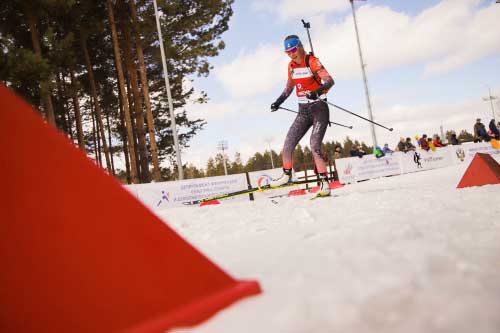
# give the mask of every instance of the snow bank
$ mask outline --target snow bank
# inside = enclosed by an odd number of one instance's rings
[[[500,185],[490,185],[477,188],[455,189],[467,165],[457,166],[361,182],[335,190],[335,197],[311,201],[304,197],[281,198],[251,202],[227,202],[217,206],[173,208],[157,212],[174,228],[213,260],[236,276],[250,276],[259,280],[264,290],[264,295],[238,303],[198,328],[176,332],[216,333],[381,332],[500,332]]]

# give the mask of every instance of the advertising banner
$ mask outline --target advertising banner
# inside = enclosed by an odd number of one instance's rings
[[[377,159],[374,155],[366,155],[361,158],[357,157],[344,158],[336,160],[336,166],[340,182],[344,184],[374,178],[401,174],[400,157],[401,153],[393,153]]]
[[[439,148],[434,151],[428,151],[422,150],[412,151],[405,153],[399,153],[401,157],[402,173],[408,173],[432,169],[440,168],[450,166],[454,164],[454,160],[452,159],[451,150],[446,147],[442,147],[444,148]]]
[[[269,184],[271,180],[280,177],[283,173],[283,169],[281,168],[272,169],[252,172],[249,173],[251,183],[253,187],[259,187],[264,186]],[[254,193],[254,200],[258,200],[260,198],[269,198],[275,196],[283,195],[287,194],[290,190],[290,188],[286,188],[282,189],[276,189],[269,191],[260,192]]]
[[[137,195],[138,198],[149,207],[154,210],[178,206],[183,206],[182,202],[196,200],[216,195],[242,190],[247,188],[246,178],[245,174],[232,175],[175,181],[145,184],[127,185],[128,190]],[[248,197],[243,196],[239,196],[230,200],[248,200]]]
[[[473,160],[472,159],[476,153],[485,153],[491,155],[496,161],[500,162],[500,149],[496,149],[492,147],[491,143],[487,142],[482,142],[484,143],[480,143],[465,145],[461,145],[464,149],[465,153],[465,158],[469,160]]]

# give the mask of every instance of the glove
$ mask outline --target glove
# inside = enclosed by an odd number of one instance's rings
[[[270,109],[271,107],[271,112],[274,112],[278,110],[280,106],[284,101],[282,99],[278,98],[273,104],[272,102]]]
[[[317,91],[310,92],[306,94],[306,97],[311,100],[317,100],[321,94],[321,90],[315,90]]]
[[[307,98],[312,100],[314,101],[318,99],[323,93],[323,90],[321,86],[318,90],[308,92],[306,95]]]

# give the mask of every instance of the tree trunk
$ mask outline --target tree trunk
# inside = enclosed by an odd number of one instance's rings
[[[125,159],[126,172],[127,184],[131,184],[132,180],[131,178],[130,157],[128,147],[127,133],[125,123],[124,114],[122,105],[122,101],[120,98],[120,123],[121,121],[120,129],[120,133],[122,138],[123,146],[123,151]]]
[[[110,155],[111,162],[112,174],[115,175],[114,160],[112,151],[113,151],[112,143],[112,139],[111,128],[110,123],[109,112],[106,113],[107,126],[109,143]]]
[[[68,92],[64,73],[61,73],[61,89],[63,97],[64,112],[63,112],[67,126],[68,130],[68,133],[72,141],[74,140],[73,130],[72,126],[73,122],[72,121],[70,112],[70,108],[68,104],[68,100],[69,96]]]
[[[144,101],[146,109],[146,116],[150,142],[153,167],[153,179],[158,182],[161,178],[159,163],[158,152],[156,141],[154,122],[153,117],[149,93],[148,83],[141,39],[137,29],[138,24],[137,11],[135,3],[135,0],[129,0],[131,15],[133,23],[137,54],[139,63],[140,75],[142,86],[142,92],[144,97]]]
[[[130,79],[130,82],[132,90],[132,95],[134,102],[134,113],[137,132],[136,133],[138,141],[138,148],[140,168],[141,169],[140,178],[142,183],[146,183],[150,181],[149,164],[148,154],[144,128],[144,116],[142,108],[142,102],[139,90],[137,72],[134,61],[131,46],[130,29],[129,31],[128,22],[121,18],[120,24],[124,38],[124,44],[125,48],[124,53],[125,61]]]
[[[79,147],[83,150],[85,150],[85,146],[83,130],[82,125],[82,120],[81,116],[79,100],[78,95],[78,91],[73,69],[71,69],[70,72],[71,85],[73,104],[75,115],[76,128],[77,134],[77,138]]]
[[[97,118],[95,111],[92,115],[95,122],[97,142],[97,147],[98,159],[100,167],[103,167],[102,158],[101,139],[100,129],[101,130],[99,123],[96,118]],[[105,140],[105,138],[102,139]]]
[[[119,77],[116,62],[116,58],[113,58],[115,62],[116,76],[117,80],[116,81],[116,88],[118,92],[119,110],[119,118],[120,122],[118,128],[122,142],[122,146],[125,162],[125,169],[127,185],[132,183],[131,175],[130,156],[128,148],[128,144],[127,131],[124,113],[122,93],[120,87],[118,77]]]
[[[94,102],[94,106],[96,118],[97,126],[101,138],[103,138],[102,142],[104,150],[106,161],[106,166],[109,173],[111,173],[111,165],[109,157],[109,152],[104,133],[104,128],[102,119],[102,115],[99,101],[97,95],[97,91],[94,77],[87,46],[86,37],[83,33],[81,39],[81,44],[85,62],[87,69],[89,80],[89,84],[91,92]]]
[[[134,102],[132,96],[129,76],[126,66],[124,69],[124,73],[126,82],[126,86],[127,98],[129,109],[131,112],[131,122],[133,138],[135,158],[138,177],[141,173],[141,169],[140,158],[138,151],[137,136],[137,130],[134,113],[133,111],[134,109]]]
[[[97,164],[101,166],[102,166],[99,158],[97,146],[96,131],[96,127],[94,114],[93,107],[92,96],[90,99],[90,106],[92,125],[92,135],[94,151],[96,165]]]
[[[36,59],[40,61],[42,60],[42,54],[40,45],[39,40],[36,18],[31,11],[30,5],[25,5],[25,11],[27,22],[30,32],[32,44]],[[44,106],[47,121],[54,126],[56,126],[55,117],[50,90],[47,82],[40,82],[40,92]]]
[[[130,151],[131,167],[131,177],[133,183],[138,183],[137,170],[134,145],[133,140],[132,126],[129,107],[126,100],[126,96],[124,82],[123,70],[121,61],[120,54],[118,47],[118,40],[115,23],[112,4],[111,0],[107,0],[107,4],[109,23],[111,29],[113,44],[114,53],[118,76],[119,86],[122,98],[123,104],[125,122],[127,130],[128,147]]]
[[[63,132],[65,132],[68,136],[70,135],[69,122],[66,116],[65,98],[62,86],[62,80],[60,76],[60,73],[56,73],[55,76],[56,80],[57,100],[56,107],[55,109],[60,118],[60,122],[62,125]],[[57,119],[56,122],[57,124]]]

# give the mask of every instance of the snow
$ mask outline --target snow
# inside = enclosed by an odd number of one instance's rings
[[[263,294],[236,303],[196,328],[175,330],[175,332],[217,333],[382,332],[475,332],[500,332],[500,185],[455,189],[467,165],[451,167],[361,182],[335,190],[333,197],[311,201],[306,196],[260,200],[253,202],[224,202],[216,206],[171,208],[157,212],[174,229],[234,277],[240,279],[258,279],[263,289]]]

